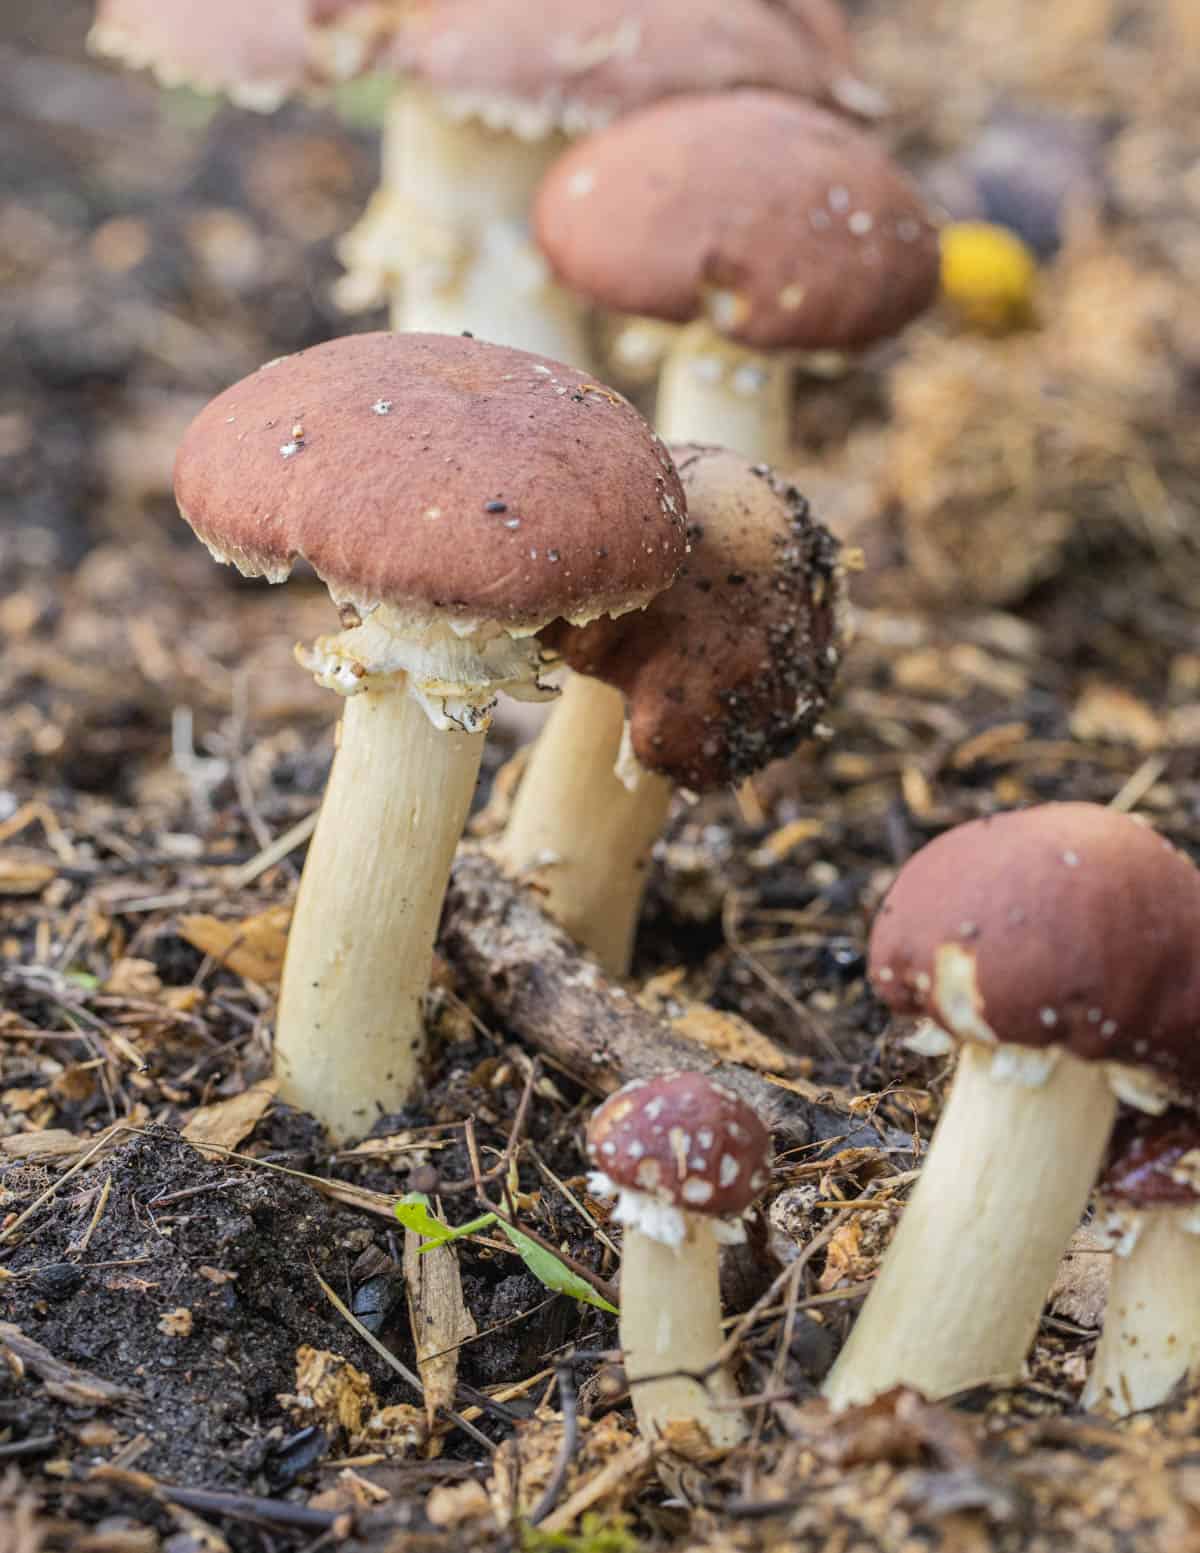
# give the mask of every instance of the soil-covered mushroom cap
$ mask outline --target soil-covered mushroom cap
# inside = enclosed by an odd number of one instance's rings
[[[768,91],[741,90],[672,99],[634,114],[572,147],[556,162],[541,187],[534,212],[538,240],[560,280],[606,308],[684,323],[705,315],[724,336],[757,349],[854,350],[895,333],[931,303],[938,284],[937,236],[918,191],[875,141],[854,126],[814,105]]]
[[[964,1039],[1063,1049],[1078,1057],[1151,1070],[1169,1083],[1200,1084],[1200,874],[1188,858],[1138,820],[1099,805],[1073,802],[1049,804],[960,825],[923,848],[901,870],[876,919],[870,942],[870,976],[877,993],[898,1012],[928,1015],[947,1031]]]
[[[1103,1198],[1137,1207],[1200,1204],[1200,1116],[1174,1107],[1163,1116],[1152,1117],[1132,1112],[1123,1115],[1110,1145],[1107,1169],[1097,1188]]]
[[[605,0],[433,0],[415,13],[397,38],[394,53],[398,67],[438,89],[451,106],[534,137],[560,126],[570,132],[597,128],[617,116],[676,93],[759,84],[802,96],[838,100],[851,111],[877,112],[872,93],[855,78],[852,40],[834,0]]]
[[[366,68],[379,41],[384,13],[369,0],[206,0],[199,5],[187,0],[100,0],[88,45],[96,52],[113,56],[133,67],[149,67],[165,85],[185,84],[205,90],[225,92],[245,106],[271,109],[297,89],[347,78]]]
[[[739,780],[794,749],[822,715],[832,686],[844,638],[844,585],[835,538],[811,518],[801,493],[760,466],[726,450],[686,445],[671,449],[687,496],[691,549],[674,584],[640,612],[578,628],[556,627],[542,637],[576,670],[611,684],[626,694],[632,750],[641,764],[696,792]]]
[[[457,336],[378,333],[348,336],[269,364],[214,399],[189,427],[176,460],[176,495],[183,515],[214,555],[248,573],[282,581],[298,556],[310,562],[338,600],[369,608],[382,603],[420,619],[438,615],[466,628],[487,620],[520,634],[559,618],[582,621],[642,605],[669,582],[685,555],[685,498],[666,450],[629,402],[575,370],[525,353]]]
[[[611,1185],[681,1211],[721,1217],[735,1217],[743,1213],[766,1186],[769,1178],[770,1134],[755,1112],[731,1091],[701,1073],[684,1072],[629,1083],[613,1095],[593,1114],[587,1137],[589,1158]]]

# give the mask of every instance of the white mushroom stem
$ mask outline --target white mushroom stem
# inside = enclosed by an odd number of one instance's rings
[[[626,1374],[640,1433],[651,1439],[674,1423],[695,1422],[716,1448],[731,1448],[746,1436],[745,1414],[737,1407],[738,1391],[730,1373],[716,1368],[702,1383],[689,1377],[707,1372],[716,1361],[723,1341],[719,1287],[719,1245],[712,1224],[697,1215],[685,1214],[685,1237],[679,1246],[666,1245],[629,1225],[622,1245],[620,1336]],[[666,1376],[658,1380],[641,1380],[647,1376]]]
[[[1114,1254],[1104,1325],[1082,1399],[1084,1407],[1122,1417],[1166,1402],[1178,1384],[1200,1371],[1200,1239],[1195,1210],[1177,1205],[1161,1205],[1136,1210],[1136,1233],[1128,1250],[1121,1245]]]
[[[301,881],[288,940],[276,1027],[275,1052],[280,1098],[315,1115],[337,1143],[366,1133],[379,1115],[403,1106],[417,1089],[424,1046],[424,1006],[436,930],[453,855],[468,813],[486,735],[440,730],[402,684],[363,692],[347,699],[335,760]]]
[[[962,1049],[952,1088],[915,1187],[870,1295],[823,1389],[837,1407],[868,1401],[894,1385],[906,1384],[935,1399],[986,1381],[1010,1382],[1019,1376],[1061,1254],[1078,1223],[1100,1166],[1117,1105],[1104,1068],[1062,1053],[1047,1074],[1045,1064],[1013,1065],[1014,1049],[969,1042]]]
[[[584,675],[572,675],[529,755],[507,827],[495,851],[511,873],[535,875],[544,908],[614,976],[628,974],[637,920],[646,884],[653,845],[664,827],[672,795],[672,784],[654,773],[639,769],[633,789],[625,785],[615,770],[621,755],[626,704],[618,691]]]
[[[569,295],[554,284],[528,233],[528,212],[539,180],[565,144],[561,134],[523,140],[518,134],[489,128],[475,118],[453,118],[438,109],[434,93],[412,85],[399,90],[389,108],[384,131],[381,210],[391,209],[393,288],[392,321],[396,329],[457,333],[466,330],[486,340],[524,349],[578,366],[586,365],[588,354],[581,312]]]
[[[722,337],[708,321],[698,321],[684,328],[666,354],[659,381],[655,429],[667,443],[692,441],[724,446],[753,461],[787,466],[791,443],[793,357],[785,352],[766,353],[749,350]]]

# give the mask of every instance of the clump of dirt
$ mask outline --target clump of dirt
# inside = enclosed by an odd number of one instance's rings
[[[297,1346],[335,1350],[369,1375],[382,1402],[415,1400],[327,1301],[315,1278],[317,1272],[345,1298],[351,1266],[375,1239],[374,1227],[291,1176],[209,1157],[165,1129],[131,1138],[73,1196],[67,1189],[30,1220],[28,1236],[8,1262],[10,1277],[0,1284],[0,1315],[60,1360],[125,1389],[129,1396],[105,1417],[118,1433],[111,1450],[141,1434],[148,1440],[136,1466],[178,1484],[281,1488],[297,1470],[288,1442],[297,1427],[277,1396],[294,1390]],[[29,1370],[0,1404],[14,1436],[78,1436],[89,1415],[67,1398],[55,1399]]]

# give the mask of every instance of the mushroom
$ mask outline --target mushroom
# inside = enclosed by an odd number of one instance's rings
[[[671,579],[685,552],[683,493],[667,453],[629,403],[558,363],[459,337],[363,333],[268,364],[212,401],[192,423],[176,459],[176,494],[182,513],[216,558],[248,574],[284,582],[297,556],[310,562],[340,608],[344,630],[297,651],[319,682],[346,697],[339,747],[296,902],[282,981],[276,1033],[276,1062],[283,1098],[312,1111],[338,1140],[368,1129],[376,1114],[402,1105],[416,1088],[433,939],[452,856],[472,798],[490,708],[500,687],[517,696],[540,696],[541,649],[533,633],[559,617],[579,623],[642,606]]]
[[[1082,1398],[1085,1407],[1121,1416],[1165,1403],[1180,1384],[1195,1379],[1200,1365],[1200,1120],[1194,1112],[1174,1109],[1160,1117],[1124,1116],[1117,1128],[1100,1192],[1096,1227],[1111,1236],[1114,1254],[1105,1321]],[[1191,1045],[1195,1046],[1200,1012],[1196,1007]],[[1193,1067],[1197,1057],[1189,1051],[1186,1058]]]
[[[616,1198],[615,1219],[624,1226],[620,1290],[620,1338],[638,1429],[653,1438],[675,1424],[696,1423],[716,1448],[732,1448],[747,1434],[735,1380],[720,1360],[723,1339],[719,1282],[719,1246],[745,1237],[741,1218],[768,1183],[771,1154],[770,1133],[752,1108],[719,1083],[699,1073],[679,1072],[629,1083],[608,1098],[593,1115],[587,1134],[588,1157],[596,1169],[589,1177],[589,1191]]]
[[[442,0],[415,7],[395,36],[390,58],[407,82],[393,99],[385,124],[382,187],[362,221],[341,245],[349,273],[340,296],[369,303],[390,292],[396,328],[463,330],[584,365],[588,349],[578,305],[552,279],[528,235],[529,208],[538,182],[573,134],[598,127],[623,112],[679,90],[763,81],[789,91],[843,100],[856,111],[877,111],[880,103],[853,71],[851,41],[832,0],[665,0]]]
[[[665,357],[659,384],[657,425],[665,439],[720,443],[758,461],[781,462],[790,440],[792,378],[799,359],[815,370],[896,333],[934,299],[940,261],[935,233],[918,190],[868,134],[815,105],[768,90],[745,89],[677,98],[632,114],[571,148],[556,163],[539,188],[534,214],[536,237],[559,280],[602,307],[687,325]]]
[[[865,1401],[900,1383],[937,1398],[978,1383],[1013,1380],[1020,1372],[1062,1251],[1079,1220],[1108,1143],[1118,1097],[1152,1112],[1165,1108],[1172,1084],[1190,1076],[1199,986],[1200,874],[1186,857],[1137,820],[1097,804],[1052,803],[961,825],[924,847],[902,868],[873,925],[868,966],[875,991],[898,1013],[928,1017],[914,1044],[934,1054],[962,1044],[952,1086],[916,1185],[869,1297],[825,1385],[835,1406]]]
[[[813,521],[798,490],[727,450],[684,445],[673,450],[688,501],[690,553],[674,585],[645,610],[618,622],[553,628],[542,637],[575,670],[529,757],[498,852],[511,872],[536,872],[544,906],[615,975],[626,975],[651,849],[663,827],[674,787],[697,792],[737,782],[793,748],[815,728],[827,702],[846,635],[844,581],[833,536]]]
[[[193,0],[99,0],[87,44],[94,52],[118,59],[132,68],[151,68],[163,86],[187,85],[200,90],[223,93],[240,107],[271,112],[293,93],[351,78],[368,68],[387,28],[386,11],[372,0],[243,0],[210,0],[198,7]]]

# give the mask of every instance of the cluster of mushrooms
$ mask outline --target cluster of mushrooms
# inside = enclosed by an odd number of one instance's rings
[[[217,559],[277,583],[302,559],[329,587],[341,629],[297,650],[301,664],[344,701],[337,753],[295,904],[274,1037],[280,1093],[344,1142],[419,1093],[433,941],[497,694],[559,701],[528,761],[496,856],[613,976],[626,976],[650,854],[675,796],[736,784],[819,730],[848,638],[846,584],[836,542],[771,463],[784,463],[798,373],[829,373],[921,312],[937,290],[937,236],[918,193],[860,121],[879,112],[832,0],[427,0],[397,7],[358,0],[279,0],[259,7],[101,0],[96,46],[259,107],[389,60],[400,76],[386,122],[383,187],[346,245],[349,294],[391,297],[394,332],[354,334],[269,364],[211,401],[180,446],[175,487],[182,514]],[[1156,1404],[1200,1361],[1200,1017],[1200,872],[1134,818],[1089,804],[1051,804],[964,825],[928,845],[902,869],[873,926],[871,983],[930,1055],[961,1047],[950,1097],[879,1276],[823,1389],[838,1408],[906,1383],[936,1397],[1020,1373],[1059,1259],[1095,1188],[1116,1256],[1109,1316],[1084,1400],[1120,1413]],[[722,1329],[717,1260],[770,1181],[770,1133],[745,1102],[707,1076],[677,1072],[625,1087],[600,1106],[587,1133],[593,1191],[613,1196],[624,1233],[620,1340],[641,1428],[693,1423],[720,1449],[747,1433]],[[587,307],[624,315],[614,365],[660,369],[655,429],[595,371]],[[547,674],[571,669],[561,695]]]

